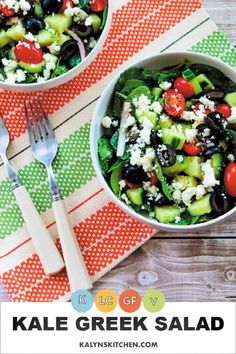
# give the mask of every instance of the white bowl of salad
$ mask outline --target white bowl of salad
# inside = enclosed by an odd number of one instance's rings
[[[186,231],[209,227],[225,220],[235,213],[236,199],[236,71],[221,61],[205,55],[185,52],[160,54],[140,61],[117,76],[108,86],[100,98],[93,115],[91,130],[91,147],[93,164],[100,181],[112,199],[128,214],[154,227],[172,231]]]
[[[107,0],[0,0],[0,88],[7,90],[24,91],[35,91],[48,89],[64,83],[71,79],[88,66],[98,53],[104,43],[109,31],[112,15],[111,2]]]

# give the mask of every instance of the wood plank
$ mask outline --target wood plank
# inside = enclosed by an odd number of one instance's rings
[[[94,292],[106,288],[113,289],[118,294],[130,287],[136,289],[142,294],[147,290],[151,288],[157,288],[164,292],[167,301],[236,301],[236,240],[209,240],[193,239],[191,240],[151,240],[136,252],[100,280],[96,282]]]

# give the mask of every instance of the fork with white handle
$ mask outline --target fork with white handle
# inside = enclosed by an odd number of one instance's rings
[[[46,274],[56,274],[64,268],[64,262],[47,229],[35,207],[26,189],[21,182],[9,161],[6,153],[10,140],[8,131],[1,116],[0,117],[0,153],[8,174],[16,200],[26,224],[26,226],[29,232],[36,251],[39,257]]]
[[[72,293],[79,289],[90,289],[92,285],[87,269],[84,262],[83,257],[76,239],[73,229],[66,211],[64,205],[53,171],[52,166],[53,161],[56,156],[58,148],[57,143],[53,129],[50,124],[46,113],[40,100],[41,99],[32,99],[34,100],[24,101],[25,109],[26,123],[33,154],[34,157],[46,167],[49,185],[52,197],[52,201],[53,209],[57,225],[66,267]]]

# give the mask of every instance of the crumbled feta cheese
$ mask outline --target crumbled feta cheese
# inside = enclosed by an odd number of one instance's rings
[[[143,119],[142,123],[143,127],[140,132],[140,136],[141,140],[142,141],[147,144],[150,144],[150,139],[151,131],[153,126],[151,122],[146,118],[143,118]]]
[[[184,111],[181,116],[183,119],[189,121],[196,120],[196,116],[194,112],[190,111]]]
[[[121,196],[122,200],[123,199],[127,205],[130,205],[131,203],[126,194],[124,192]]]
[[[182,201],[186,206],[190,206],[191,204],[191,200],[196,194],[196,187],[190,187],[188,188],[182,192],[182,196],[181,197]]]
[[[202,185],[198,185],[196,188],[196,199],[198,200],[202,198],[207,192],[204,186]]]
[[[85,21],[85,26],[87,26],[88,27],[92,25],[93,21],[93,17],[92,16],[88,16]]]
[[[17,67],[17,62],[16,60],[3,58],[2,61],[3,66],[4,64],[4,70],[7,74],[7,72],[11,72],[15,70]]]
[[[149,107],[151,103],[150,99],[146,96],[146,95],[142,94],[138,97],[135,97],[132,101],[133,105],[137,108],[143,111],[149,108]]]
[[[210,159],[205,162],[201,164],[201,168],[204,174],[203,180],[202,182],[203,186],[207,189],[207,188],[211,188],[215,186],[220,184],[220,182],[216,180],[214,172],[214,170],[211,165],[211,161]]]
[[[31,6],[29,2],[25,0],[19,0],[19,7],[21,11],[22,9],[23,15],[26,15],[27,13],[31,8]]]
[[[74,10],[74,8],[69,5],[71,4],[67,3],[67,6],[65,10],[64,11],[64,15],[69,17],[73,17],[75,13]]]
[[[6,74],[7,77],[5,81],[6,83],[10,84],[14,84],[16,82],[17,76],[15,73],[9,72]]]
[[[174,201],[178,204],[180,204],[182,200],[182,195],[181,190],[175,190],[173,193],[173,197]]]
[[[45,78],[41,76],[40,75],[37,79],[37,82],[40,83],[45,82]]]
[[[35,42],[35,38],[34,35],[30,32],[28,32],[24,37],[24,39],[26,39],[33,42],[34,40]]]
[[[191,142],[194,138],[195,139],[198,133],[197,129],[186,129],[185,132],[185,137],[187,142]]]
[[[54,42],[48,47],[48,48],[51,54],[56,55],[58,55],[60,51],[60,46]]]
[[[236,107],[232,107],[231,110],[231,115],[228,119],[228,122],[231,124],[235,124],[236,122]]]
[[[90,37],[88,47],[92,49],[96,46],[97,42],[94,37]]]
[[[16,74],[16,81],[19,82],[25,81],[26,77],[25,72],[23,70],[19,69],[17,69]]]
[[[176,225],[177,224],[181,221],[181,217],[180,216],[176,216],[175,221]]]
[[[130,150],[131,154],[130,160],[130,164],[133,165],[141,166],[141,157],[142,151],[137,147],[135,147]]]
[[[215,102],[210,100],[205,96],[201,97],[199,100],[203,105],[207,107],[212,111],[216,110],[215,109]]]
[[[153,167],[153,163],[155,159],[155,152],[153,148],[148,148],[145,153],[143,157],[141,157],[140,162],[144,170],[144,171],[148,172],[152,171]]]
[[[105,128],[109,129],[111,127],[112,121],[110,117],[109,116],[105,116],[102,120],[102,126]]]
[[[167,114],[165,113],[164,113],[160,115],[160,121],[162,122],[166,122],[169,118]]]
[[[135,124],[136,123],[136,119],[131,115],[129,113],[129,115],[122,125],[121,124],[121,129],[124,131],[129,127]]]
[[[227,158],[229,161],[234,162],[235,160],[235,158],[233,154],[229,154],[228,153]]]
[[[124,189],[126,186],[125,180],[121,180],[120,182],[119,180],[119,184],[120,190]]]
[[[160,114],[162,112],[163,108],[159,101],[155,101],[151,104],[150,109],[153,110],[155,113]]]
[[[73,8],[77,10],[75,11],[73,20],[76,22],[78,22],[78,23],[82,21],[85,21],[88,16],[88,14],[84,11],[78,7],[75,7],[77,8]]]
[[[112,123],[113,128],[114,127],[118,127],[119,123],[119,121],[117,120],[113,120]]]
[[[166,92],[172,85],[172,84],[166,81],[163,82],[159,85],[161,89],[165,90]]]

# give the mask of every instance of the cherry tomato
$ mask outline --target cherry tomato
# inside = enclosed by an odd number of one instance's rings
[[[142,185],[141,184],[137,184],[129,182],[130,181],[125,180],[126,186],[131,189],[136,189],[141,187]]]
[[[60,10],[61,13],[65,13],[64,12],[68,7],[73,8],[73,1],[71,0],[63,0],[62,6]]]
[[[6,6],[1,6],[0,9],[4,16],[5,15],[7,17],[13,16],[15,14],[15,10],[11,8],[9,8]]]
[[[189,98],[193,96],[194,94],[194,90],[193,86],[185,79],[180,77],[176,79],[174,83],[174,88],[176,89],[181,93],[182,93],[185,98]]]
[[[92,11],[96,12],[100,12],[104,10],[108,3],[108,0],[90,0],[90,6],[92,10]]]
[[[195,156],[200,154],[202,150],[201,149],[200,147],[190,143],[185,143],[183,147],[183,149],[185,152],[187,154],[191,156]]]
[[[231,197],[236,197],[236,164],[235,162],[231,162],[226,168],[224,175],[224,185],[227,192]]]
[[[230,106],[227,104],[221,104],[217,106],[216,111],[217,112],[221,113],[225,118],[229,118],[231,116],[232,112],[231,106]]]
[[[184,111],[186,106],[185,96],[184,98],[183,94],[174,89],[170,89],[165,92],[163,97],[164,101],[164,108],[166,112],[170,115],[174,117],[181,116],[181,115]]]
[[[193,109],[194,113],[195,113],[200,110],[199,108],[202,104],[204,107],[205,111],[205,115],[207,115],[212,112],[209,108],[204,106],[201,102],[199,102],[195,104]]]
[[[35,43],[26,39],[22,41],[15,47],[14,52],[17,59],[18,60],[28,64],[38,64],[42,62],[43,60],[43,54],[41,49],[40,48],[36,48]]]
[[[156,185],[158,183],[158,179],[156,174],[153,170],[153,172],[151,172],[150,177],[150,181],[151,185]]]

